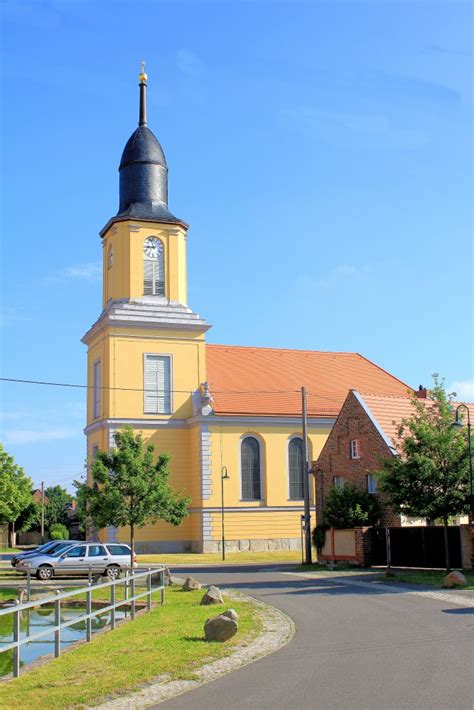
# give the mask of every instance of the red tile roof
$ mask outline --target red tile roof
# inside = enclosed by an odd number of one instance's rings
[[[313,417],[336,417],[350,389],[356,389],[361,392],[373,392],[405,397],[409,386],[357,353],[315,351],[216,345],[206,344],[207,372],[210,391],[213,397],[213,407],[216,414],[288,416],[298,416],[301,412],[301,386],[306,387],[308,394],[308,416]]]
[[[413,406],[409,397],[399,397],[388,395],[360,395],[372,413],[377,422],[395,446],[397,439],[397,431],[402,419],[410,418],[415,412]],[[474,404],[469,404],[471,422],[474,423]],[[430,406],[430,399],[422,399],[421,401],[428,406]],[[458,403],[452,403],[456,407]]]

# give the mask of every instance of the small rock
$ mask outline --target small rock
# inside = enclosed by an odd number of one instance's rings
[[[236,622],[238,622],[239,617],[237,612],[233,609],[232,608],[227,610],[221,615],[227,617],[235,621]]]
[[[170,577],[170,586],[183,586],[185,581],[183,578],[172,575]]]
[[[224,604],[223,599],[220,590],[216,587],[211,585],[207,590],[201,601],[201,605]]]
[[[206,641],[216,641],[223,642],[228,640],[236,634],[238,629],[238,623],[234,619],[230,619],[228,616],[222,615],[217,616],[209,619],[205,622],[204,629]]]
[[[446,575],[444,579],[444,588],[451,588],[459,586],[462,587],[467,586],[467,581],[465,577],[461,572],[457,571],[453,571]]]
[[[164,586],[171,586],[172,582],[172,577],[170,571],[168,567],[164,566],[163,573]]]
[[[201,585],[196,579],[192,577],[188,577],[185,581],[183,587],[183,591],[188,591],[197,590],[201,589]]]

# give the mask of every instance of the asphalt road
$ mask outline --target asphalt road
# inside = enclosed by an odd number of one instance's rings
[[[283,610],[293,619],[296,625],[296,634],[293,640],[279,651],[239,670],[159,705],[167,710],[267,710],[405,710],[473,710],[474,703],[474,596],[467,600],[464,606],[424,597],[411,595],[396,590],[387,592],[372,584],[370,588],[358,586],[349,578],[313,580],[292,576],[271,568],[229,567],[176,570],[177,576],[192,574],[205,584],[233,587]]]

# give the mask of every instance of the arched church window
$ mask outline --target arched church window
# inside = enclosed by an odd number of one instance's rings
[[[257,439],[251,436],[246,436],[241,443],[241,473],[242,495],[242,500],[261,500],[261,468],[260,445]]]
[[[165,296],[164,262],[164,250],[162,242],[155,237],[150,237],[145,240],[143,249],[144,255],[144,295]]]
[[[288,448],[289,466],[289,495],[290,499],[299,500],[303,499],[304,495],[303,480],[303,441],[300,437],[295,437],[290,440]]]

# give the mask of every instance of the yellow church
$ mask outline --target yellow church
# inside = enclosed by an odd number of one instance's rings
[[[113,445],[113,432],[129,424],[159,451],[171,454],[171,484],[191,498],[189,515],[178,528],[163,522],[137,530],[136,545],[137,552],[211,552],[221,550],[221,510],[224,493],[226,551],[297,549],[300,545],[303,502],[301,388],[308,390],[308,459],[317,459],[350,388],[363,393],[406,395],[408,386],[358,353],[309,351],[208,344],[205,339],[211,326],[188,305],[186,256],[187,222],[173,215],[168,206],[168,167],[162,147],[147,125],[146,93],[148,76],[142,71],[139,78],[139,124],[124,147],[119,169],[120,188],[119,209],[100,232],[103,257],[103,294],[101,315],[84,336],[88,362],[87,457],[92,461],[98,449],[106,450]],[[128,540],[128,529],[107,529],[100,534],[110,540]],[[314,511],[314,486],[310,476],[311,504]]]

